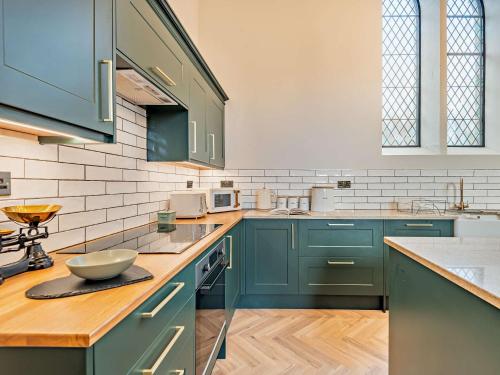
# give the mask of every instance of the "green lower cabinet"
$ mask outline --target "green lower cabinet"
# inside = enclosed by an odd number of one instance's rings
[[[195,356],[195,298],[193,295],[189,300],[184,307],[171,321],[162,332],[160,336],[127,374],[139,374],[147,370],[149,370],[156,375],[169,375],[183,373],[189,375],[194,374]],[[108,373],[102,372],[102,374],[108,375]]]
[[[300,294],[321,295],[382,295],[383,291],[383,258],[379,257],[351,257],[345,258],[333,257],[301,257],[299,260],[299,274]]]
[[[389,374],[394,375],[439,375],[443,374],[464,375],[480,374],[485,375],[500,375],[500,310],[431,270],[391,248],[390,257],[391,309],[389,320]]]
[[[454,221],[450,220],[386,220],[384,223],[384,236],[391,237],[452,237],[454,234]],[[384,244],[384,269],[386,274],[385,278],[384,293],[384,305],[387,305],[387,298],[389,294],[390,287],[388,274],[389,264],[389,247]]]
[[[228,256],[228,266],[226,270],[226,281],[225,300],[228,324],[230,323],[234,314],[240,295],[241,266],[242,248],[242,231],[243,227],[242,224],[238,224],[237,226],[230,230],[226,236],[226,249]]]
[[[246,294],[266,294],[289,295],[298,293],[298,260],[297,221],[284,219],[280,220],[266,219],[260,220],[247,220],[245,228],[245,272]]]

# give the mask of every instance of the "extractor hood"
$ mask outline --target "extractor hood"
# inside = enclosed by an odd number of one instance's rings
[[[130,68],[131,69],[118,69],[116,73],[116,91],[118,95],[137,105],[179,105],[175,101],[136,71]]]

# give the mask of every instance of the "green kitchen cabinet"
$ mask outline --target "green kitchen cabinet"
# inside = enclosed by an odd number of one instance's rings
[[[0,118],[20,123],[26,123],[50,131],[62,133],[70,138],[79,137],[105,142],[112,142],[114,137],[114,83],[113,0],[80,1],[76,0],[67,1],[61,0],[38,1],[32,0],[0,0],[0,16],[2,23],[0,30],[0,40],[2,44],[0,51]]]
[[[372,295],[379,296],[383,294],[383,257],[352,257],[300,257],[299,262],[299,282],[300,294],[305,295],[360,295],[365,296]]]
[[[173,36],[166,27],[160,15],[161,11],[146,0],[123,0],[117,2],[117,25],[116,38],[118,51],[125,56],[145,75],[177,100],[185,105],[188,105],[189,78],[190,66],[189,60]]]
[[[206,105],[207,115],[206,120],[209,157],[209,164],[217,167],[224,168],[225,164],[225,152],[224,121],[224,103],[220,102],[214,95],[208,95]]]
[[[240,295],[241,261],[243,247],[242,246],[242,233],[243,225],[239,224],[230,230],[226,236],[226,251],[228,258],[228,266],[226,270],[226,284],[225,299],[228,323],[230,323],[234,314]]]
[[[389,373],[410,375],[437,374],[470,375],[475,374],[500,374],[500,310],[467,290],[394,249],[389,250],[390,261],[391,305],[389,320]]]
[[[298,293],[298,253],[297,220],[275,220],[271,219],[261,220],[246,220],[245,235],[245,269],[246,295],[259,294],[289,295]]]
[[[384,237],[452,237],[454,234],[454,221],[450,220],[415,220],[386,220],[384,223]],[[384,291],[384,307],[387,307],[387,300],[389,296],[390,286],[388,274],[389,264],[389,247],[384,244],[384,268],[385,272]]]
[[[299,223],[299,250],[300,256],[312,257],[316,256],[327,257],[382,257],[383,235],[383,221],[379,220],[321,220],[301,220]]]
[[[209,164],[209,155],[207,139],[207,89],[203,80],[199,74],[194,73],[190,80],[189,99],[189,125],[188,129],[189,135],[189,159],[201,162],[205,164]]]

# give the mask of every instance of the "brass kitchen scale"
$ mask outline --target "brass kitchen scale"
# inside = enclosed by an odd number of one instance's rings
[[[5,207],[0,209],[10,220],[21,226],[17,234],[14,230],[6,229],[0,229],[0,255],[8,253],[23,252],[21,258],[11,263],[0,266],[0,285],[7,278],[23,272],[48,268],[53,265],[53,259],[42,249],[41,243],[36,240],[48,238],[49,235],[47,226],[39,226],[43,223],[46,224],[55,217],[56,213],[63,207],[59,205],[30,205],[26,206],[17,206]]]

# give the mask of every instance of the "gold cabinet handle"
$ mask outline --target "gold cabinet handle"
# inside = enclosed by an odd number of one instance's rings
[[[292,249],[295,249],[295,226],[293,222],[291,225],[291,237]]]
[[[175,328],[177,332],[156,360],[153,365],[150,369],[145,369],[141,371],[141,375],[154,375],[157,370],[161,365],[165,358],[172,349],[177,341],[178,341],[180,337],[185,329],[185,327],[183,326],[176,326]]]
[[[333,227],[352,227],[355,225],[352,223],[328,223],[328,226]]]
[[[194,138],[192,153],[197,153],[197,123],[198,122],[194,121],[189,122],[193,125],[193,140]]]
[[[232,264],[233,256],[233,236],[231,235],[227,235],[226,238],[228,238],[230,241],[230,248],[229,246],[230,251],[229,264],[227,268],[225,269],[229,270],[232,269],[233,262]]]
[[[113,61],[108,59],[100,60],[100,63],[107,66],[107,72],[106,70],[107,80],[107,88],[106,92],[107,96],[107,114],[102,116],[102,122],[113,122],[114,113],[113,96]],[[102,111],[104,113],[104,107]]]
[[[175,370],[170,373],[173,375],[185,375],[185,370],[183,369],[181,370]]]
[[[356,263],[353,261],[328,261],[328,265],[353,265]]]
[[[184,281],[178,283],[173,283],[173,285],[176,285],[176,288],[160,303],[150,312],[147,312],[141,313],[141,317],[144,318],[153,318],[160,312],[162,308],[170,302],[180,291],[185,285]]]
[[[176,82],[169,77],[162,69],[157,66],[156,66],[152,68],[152,71],[168,86],[176,86]]]
[[[407,222],[406,227],[433,227],[433,224],[431,223],[408,223]]]

